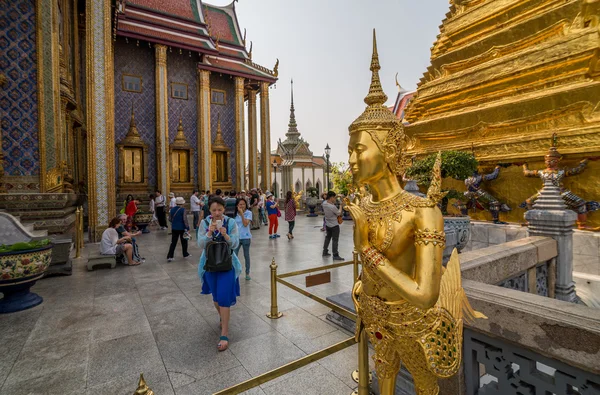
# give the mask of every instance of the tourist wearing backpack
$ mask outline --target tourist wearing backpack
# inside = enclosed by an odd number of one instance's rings
[[[241,272],[241,264],[236,254],[232,252],[239,246],[239,237],[238,228],[235,220],[224,215],[225,207],[225,200],[215,195],[209,201],[210,216],[201,221],[198,231],[198,245],[203,251],[199,262],[198,273],[202,286],[201,294],[212,294],[213,302],[219,314],[221,323],[221,335],[217,347],[219,351],[225,351],[229,346],[228,332],[230,316],[230,307],[236,304],[236,297],[240,295],[239,276]]]

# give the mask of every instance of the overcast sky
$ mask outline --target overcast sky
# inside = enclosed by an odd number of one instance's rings
[[[367,93],[370,82],[369,68],[372,48],[372,29],[376,28],[381,69],[380,74],[385,92],[389,96],[388,105],[393,105],[397,92],[394,77],[397,72],[399,82],[405,89],[413,90],[429,63],[430,49],[439,31],[439,25],[450,7],[447,0],[239,0],[236,9],[242,31],[247,29],[247,45],[253,40],[253,61],[269,68],[274,66],[277,57],[280,61],[277,87],[271,90],[271,147],[275,150],[277,139],[284,139],[289,119],[290,93],[290,79],[294,78],[294,97],[298,129],[315,155],[321,155],[327,142],[332,149],[332,161],[347,161],[348,126],[361,114],[365,107],[363,99]],[[232,0],[206,0],[210,4],[227,5]]]

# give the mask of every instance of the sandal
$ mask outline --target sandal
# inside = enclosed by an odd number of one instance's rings
[[[141,264],[143,262],[138,261],[134,261],[131,263],[127,263],[124,265],[131,266],[137,266]]]
[[[220,336],[219,342],[217,346],[219,352],[224,351],[228,349],[228,346],[229,340],[227,336]],[[221,345],[222,340],[227,342],[227,344],[223,345]]]

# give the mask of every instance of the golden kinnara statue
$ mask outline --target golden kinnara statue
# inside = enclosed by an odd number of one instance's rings
[[[442,266],[442,255],[445,244],[443,217],[437,203],[444,195],[441,191],[440,156],[436,162],[432,184],[425,199],[403,191],[398,180],[402,166],[401,155],[405,137],[402,125],[385,105],[387,98],[382,89],[379,78],[379,64],[375,35],[373,31],[372,79],[369,93],[365,99],[368,108],[350,125],[349,160],[355,184],[363,191],[352,202],[346,201],[347,208],[354,220],[354,244],[361,257],[363,269],[352,293],[358,315],[357,332],[363,327],[375,349],[374,359],[382,395],[394,394],[396,377],[402,361],[413,377],[417,394],[439,394],[437,378],[451,377],[459,370],[461,360],[463,318],[486,318],[471,308],[462,287],[458,253],[454,251],[446,269]],[[371,194],[363,192],[366,185]]]

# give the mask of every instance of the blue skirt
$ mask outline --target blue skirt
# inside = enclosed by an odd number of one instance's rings
[[[212,294],[214,303],[215,302],[221,307],[230,307],[236,304],[236,297],[240,295],[240,289],[239,278],[236,278],[234,268],[226,272],[205,272],[203,276],[202,294]]]

